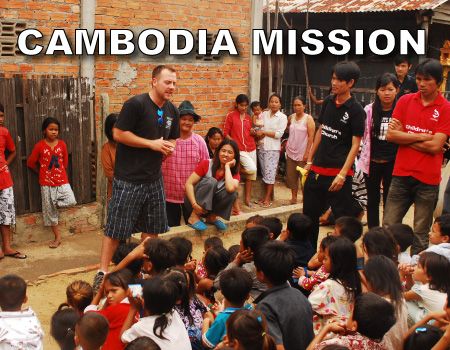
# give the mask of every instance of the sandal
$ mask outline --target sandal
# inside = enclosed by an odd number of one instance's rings
[[[6,254],[4,254],[4,257],[9,257],[16,259],[26,259],[27,257],[27,255],[23,254],[18,251],[14,252],[16,253]],[[4,258],[3,257],[1,258],[0,259]]]
[[[227,226],[224,222],[218,219],[211,223],[218,229],[218,230],[223,231],[227,230],[228,227]]]
[[[259,205],[264,208],[268,208],[272,206],[273,203],[272,202],[266,203],[263,202]]]
[[[60,246],[61,242],[62,241],[58,241],[54,240],[55,241],[51,241],[49,244],[49,248],[55,249],[56,248]]]
[[[207,225],[202,221],[200,220],[192,224],[188,224],[188,226],[198,231],[205,231],[207,229]]]

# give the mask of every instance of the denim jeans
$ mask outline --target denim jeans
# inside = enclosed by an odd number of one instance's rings
[[[403,177],[399,176],[394,176],[391,183],[384,213],[383,225],[388,226],[396,223],[400,223],[412,204],[414,204],[414,237],[411,249],[411,254],[417,254],[428,247],[429,240],[428,236],[433,220],[433,213],[437,202],[439,189],[439,185],[428,185],[410,176]]]

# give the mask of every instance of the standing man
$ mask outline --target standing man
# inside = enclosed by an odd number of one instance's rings
[[[441,64],[436,59],[427,59],[418,65],[415,72],[416,82],[419,89],[417,93],[406,95],[399,99],[393,113],[387,134],[387,140],[399,145],[393,172],[393,176],[387,200],[383,224],[388,226],[397,223],[401,223],[403,218],[412,204],[414,204],[414,231],[415,235],[410,254],[417,254],[428,247],[428,235],[433,219],[433,212],[437,202],[443,156],[443,147],[450,132],[450,103],[439,93],[439,87],[443,79],[443,70]]]
[[[318,121],[320,126],[314,140],[313,146],[308,156],[306,168],[309,172],[304,189],[304,202],[303,211],[305,215],[309,216],[313,223],[311,238],[312,245],[316,250],[319,230],[319,218],[327,208],[327,204],[330,204],[336,219],[342,216],[357,216],[355,201],[352,196],[352,177],[354,173],[353,166],[355,158],[358,152],[361,139],[364,133],[365,121],[365,113],[362,107],[351,94],[351,90],[356,83],[360,75],[360,70],[355,62],[339,62],[333,68],[331,83],[332,94],[325,98]]]
[[[406,94],[418,92],[418,88],[414,78],[408,74],[412,66],[411,60],[409,56],[403,55],[397,55],[394,60],[396,76],[400,83],[399,90],[397,94],[397,99]]]
[[[133,233],[142,232],[142,239],[149,237],[156,237],[160,234],[168,231],[165,203],[165,198],[161,168],[163,158],[171,155],[174,148],[175,139],[179,137],[179,117],[177,108],[169,101],[175,91],[176,83],[176,71],[171,67],[160,65],[155,68],[152,73],[152,87],[150,92],[135,96],[125,102],[113,130],[114,140],[118,143],[117,148],[112,195],[109,205],[106,226],[102,244],[100,268],[94,280],[94,287],[99,286],[107,270],[112,257],[120,241],[129,238]]]

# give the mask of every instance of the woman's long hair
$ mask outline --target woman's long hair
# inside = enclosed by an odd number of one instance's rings
[[[381,101],[377,94],[376,94],[372,109],[372,133],[373,137],[378,137],[379,135],[381,123],[382,115],[382,110]],[[395,88],[400,88],[400,83],[395,75],[391,73],[385,73],[377,78],[375,90],[376,92],[382,87],[384,87],[391,83],[393,84]],[[395,98],[392,106],[390,110],[393,110],[396,104],[396,100]]]
[[[239,149],[235,141],[225,138],[219,146],[216,151],[214,157],[212,168],[212,171],[213,177],[219,168],[220,170],[220,150],[226,145],[230,145],[233,149],[235,154],[234,157],[236,164],[230,169],[232,174],[232,175],[236,175],[239,171],[240,167],[240,156]]]

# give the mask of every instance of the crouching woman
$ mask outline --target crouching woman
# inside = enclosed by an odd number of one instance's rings
[[[190,215],[188,221],[189,226],[199,231],[204,231],[208,227],[204,222],[214,225],[218,230],[227,230],[227,225],[217,217],[227,220],[229,220],[231,214],[232,206],[236,198],[240,179],[239,170],[240,159],[238,145],[233,141],[228,139],[224,139],[218,148],[213,159],[201,161],[197,167],[187,180],[185,188],[186,192],[185,201],[185,205],[186,209]],[[201,219],[204,218],[205,222]]]

